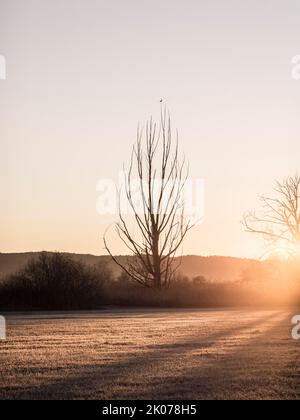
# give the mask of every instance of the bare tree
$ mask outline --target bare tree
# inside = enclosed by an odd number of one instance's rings
[[[254,211],[246,214],[243,221],[243,224],[247,232],[258,234],[262,235],[269,245],[274,247],[275,249],[282,244],[285,250],[293,255],[299,247],[300,243],[300,178],[297,174],[296,176],[288,178],[282,182],[277,181],[274,190],[277,196],[273,198],[264,196],[260,198],[262,205],[262,212],[258,216]]]
[[[147,122],[145,131],[138,128],[137,140],[132,152],[130,167],[125,182],[125,191],[126,199],[133,214],[135,229],[130,229],[120,206],[119,215],[119,221],[115,226],[117,234],[132,255],[125,264],[121,264],[114,256],[109,247],[105,236],[104,238],[105,248],[113,259],[131,279],[144,286],[159,289],[168,287],[171,283],[180,264],[175,260],[178,252],[188,232],[192,227],[191,221],[186,219],[184,202],[182,193],[188,177],[188,171],[185,159],[179,160],[178,133],[175,143],[173,139],[170,117],[163,110],[159,126],[151,120]],[[138,207],[133,185],[135,175],[138,180],[139,189],[138,193],[142,211]]]

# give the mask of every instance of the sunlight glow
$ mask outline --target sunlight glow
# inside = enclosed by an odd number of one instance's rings
[[[300,243],[294,244],[284,244],[280,243],[282,244],[277,244],[275,248],[273,248],[269,255],[276,258],[280,260],[286,260],[298,258],[300,257]]]

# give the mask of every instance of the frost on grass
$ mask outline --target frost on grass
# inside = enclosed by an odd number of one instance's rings
[[[300,380],[298,363],[299,345],[291,339],[291,314],[284,311],[256,311],[138,310],[116,310],[101,313],[12,316],[8,319],[10,332],[8,341],[0,343],[0,398],[93,399],[283,399],[300,399]]]

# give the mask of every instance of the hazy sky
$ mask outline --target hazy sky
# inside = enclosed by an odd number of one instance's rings
[[[174,125],[179,129],[181,145],[190,162],[191,176],[204,178],[206,182],[206,208],[205,224],[195,229],[186,242],[184,253],[215,254],[258,257],[262,254],[261,241],[243,232],[240,223],[243,213],[256,207],[258,194],[270,192],[275,178],[282,178],[300,170],[300,82],[291,78],[291,58],[300,53],[300,0],[151,0],[0,0],[0,53],[7,59],[7,81],[0,80],[0,159],[1,223],[0,252],[36,250],[58,250],[104,254],[101,235],[114,218],[100,217],[96,212],[96,181],[103,178],[115,178],[129,156],[131,146],[134,141],[137,123],[159,114],[159,100],[164,97],[172,115]],[[117,254],[125,251],[116,243],[114,249]]]

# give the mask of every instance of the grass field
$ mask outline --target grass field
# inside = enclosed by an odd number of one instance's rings
[[[38,314],[12,314],[8,316],[8,340],[0,343],[0,399],[244,399],[300,399],[300,343],[291,340],[291,318],[295,314],[280,310],[232,311],[228,310],[210,311],[188,310],[108,310],[103,312]]]

